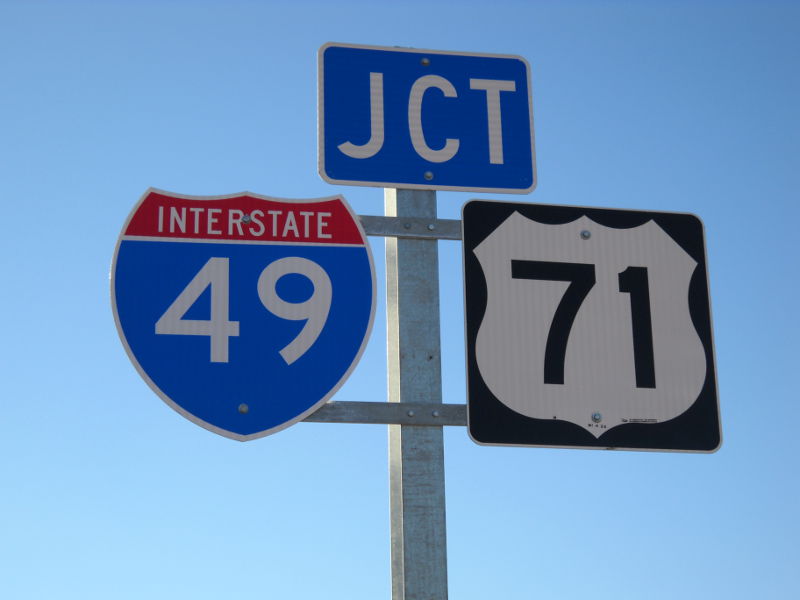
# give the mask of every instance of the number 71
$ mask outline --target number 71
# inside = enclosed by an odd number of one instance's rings
[[[596,282],[594,264],[521,260],[511,260],[511,278],[570,282],[554,314],[546,342],[544,361],[544,384],[564,384],[564,366],[568,339],[576,316],[584,300]],[[618,274],[618,290],[630,295],[636,388],[656,388],[648,273],[648,268],[639,266],[630,266]]]

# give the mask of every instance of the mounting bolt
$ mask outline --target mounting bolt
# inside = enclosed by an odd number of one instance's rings
[[[434,231],[435,229],[435,224],[429,224],[428,223],[427,228],[429,231]]]
[[[440,412],[437,410],[433,410],[431,414],[432,414],[433,417],[437,418],[440,416]]]
[[[241,403],[238,407],[238,412],[241,414],[247,414],[249,411],[249,406],[245,403]]]
[[[407,414],[410,417],[414,417],[415,415],[415,414],[414,410],[409,410],[408,409]]]
[[[432,180],[434,176],[433,177],[433,173],[430,171],[426,171],[424,174],[424,178],[428,181]]]
[[[251,216],[248,214],[244,214],[241,218],[241,222],[246,224],[251,222]]]
[[[587,230],[583,230],[580,232],[580,236],[583,240],[587,240],[591,238],[591,232]]]
[[[430,59],[427,57],[423,57],[420,62],[422,66],[429,66],[430,64]]]
[[[595,423],[600,423],[602,420],[602,414],[599,412],[594,412],[591,417],[592,421]]]

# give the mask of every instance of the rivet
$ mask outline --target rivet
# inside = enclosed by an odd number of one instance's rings
[[[435,224],[428,224],[427,227],[428,230],[431,231],[435,230]]]
[[[592,421],[595,423],[600,423],[602,420],[602,414],[599,412],[594,412],[591,417]]]
[[[591,232],[587,230],[582,230],[580,233],[580,237],[585,240],[587,240],[591,238]]]
[[[409,410],[408,409],[407,414],[409,417],[413,417],[415,416],[415,412],[413,410]]]
[[[408,230],[409,229],[411,228],[411,223],[406,222],[406,223],[403,224],[403,227]]]
[[[433,174],[431,171],[426,171],[424,174],[424,178],[429,181],[433,179],[434,175]]]
[[[246,224],[250,222],[251,220],[251,216],[248,214],[244,214],[241,219],[241,223],[242,222]]]
[[[430,59],[426,57],[423,57],[420,62],[422,66],[429,66],[430,64]]]
[[[241,414],[247,414],[249,411],[249,406],[245,403],[241,403],[238,407],[238,412]]]
[[[432,414],[433,417],[439,417],[440,415],[439,411],[437,410],[433,410],[431,414]]]

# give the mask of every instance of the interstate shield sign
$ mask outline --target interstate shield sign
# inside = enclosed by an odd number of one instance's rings
[[[375,276],[370,248],[356,215],[341,196],[309,200],[278,199],[249,193],[206,197],[179,195],[152,189],[147,191],[129,216],[117,243],[111,271],[111,298],[116,325],[124,347],[140,375],[166,403],[193,422],[228,438],[247,440],[271,434],[303,419],[332,397],[353,370],[367,343],[375,312]]]

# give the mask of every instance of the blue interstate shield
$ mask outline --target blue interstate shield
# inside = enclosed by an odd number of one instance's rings
[[[341,197],[312,200],[284,200],[248,194],[208,197],[181,196],[150,189],[132,212],[118,242],[111,273],[112,303],[118,331],[130,358],[145,381],[169,405],[195,423],[231,439],[248,440],[274,433],[306,417],[333,396],[354,368],[367,343],[375,311],[375,275],[369,246],[355,214]]]

